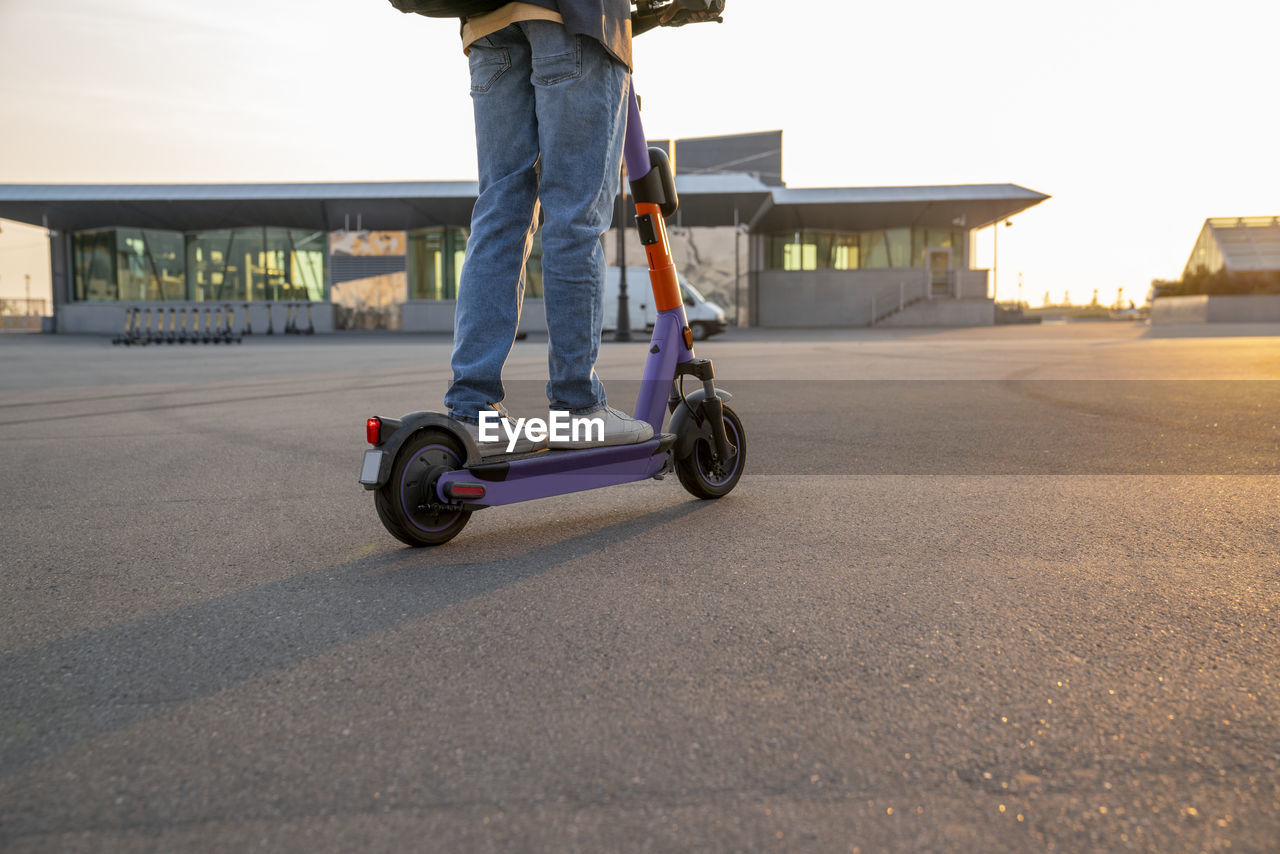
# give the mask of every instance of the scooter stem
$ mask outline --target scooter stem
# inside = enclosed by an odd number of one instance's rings
[[[640,114],[638,97],[635,91],[633,82],[629,82],[627,124],[624,140],[624,158],[628,180],[634,182],[644,178],[652,168],[648,151],[648,144],[643,129]]]
[[[684,305],[662,212],[663,202],[676,200],[655,200],[651,195],[654,182],[645,180],[655,168],[640,119],[637,95],[632,85],[628,92],[628,122],[624,143],[624,156],[636,210],[636,226],[648,260],[650,282],[657,314],[641,387],[633,416],[652,425],[655,434],[662,431],[668,397],[676,365],[694,358]],[[668,174],[668,183],[673,187],[674,183]],[[670,169],[664,162],[661,168]]]

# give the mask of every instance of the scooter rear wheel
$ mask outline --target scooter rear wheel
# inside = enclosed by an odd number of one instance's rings
[[[415,434],[400,449],[387,482],[375,491],[375,504],[379,517],[389,533],[408,545],[417,547],[443,544],[457,535],[466,524],[470,516],[470,511],[441,509],[435,486],[442,474],[462,467],[465,455],[454,436],[440,430],[428,429]]]
[[[737,448],[736,454],[728,460],[719,460],[715,458],[713,441],[708,437],[701,435],[694,440],[692,452],[686,457],[675,461],[675,470],[682,485],[693,495],[702,499],[714,499],[726,495],[735,487],[743,472],[746,454],[745,431],[739,418],[732,408],[725,403],[723,407],[724,426],[729,443]],[[683,430],[699,430],[691,418],[684,425]]]

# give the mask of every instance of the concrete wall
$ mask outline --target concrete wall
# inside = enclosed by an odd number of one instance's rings
[[[1280,295],[1214,295],[1208,297],[1207,314],[1207,322],[1237,323],[1250,322],[1280,322]]]
[[[1280,322],[1280,295],[1193,295],[1184,296],[1159,297],[1153,303],[1150,314],[1152,324],[1219,323]]]
[[[990,325],[994,323],[994,303],[987,298],[987,270],[952,270],[949,288],[952,296],[929,299],[929,274],[923,269],[903,268],[899,269],[842,271],[830,270],[800,271],[761,270],[754,274],[753,285],[756,290],[756,325],[770,327],[869,326],[873,317],[883,317],[901,304],[916,302],[899,315],[881,321],[881,325],[940,326]]]
[[[954,294],[957,299],[988,299],[988,279],[989,271],[981,269],[959,269],[952,271]]]
[[[401,321],[403,330],[417,332],[453,333],[456,307],[456,300],[413,300],[405,302],[401,308]],[[545,305],[543,298],[526,298],[523,302],[519,331],[524,332],[545,332],[547,328]]]
[[[401,327],[404,331],[417,332],[451,332],[453,329],[456,300],[412,300],[404,303],[401,307]]]
[[[1197,296],[1159,297],[1153,302],[1150,313],[1150,321],[1155,324],[1205,323],[1208,319],[1208,296],[1199,295]]]
[[[973,299],[936,299],[920,301],[878,323],[879,327],[959,327],[990,326],[994,324],[995,306],[992,299],[977,298]]]
[[[880,314],[899,301],[900,294],[905,294],[906,300],[922,295],[927,284],[926,273],[923,269],[904,268],[895,270],[867,270],[845,271],[828,270],[796,271],[763,270],[756,273],[757,313],[753,325],[769,327],[868,326],[871,322],[874,302],[876,314]]]
[[[194,317],[191,309],[199,307],[201,328],[207,321],[204,308],[215,309],[213,322],[216,323],[216,309],[226,304],[219,303],[167,302],[132,303],[101,303],[80,302],[63,304],[57,308],[56,329],[58,333],[116,335],[124,332],[127,311],[135,306],[142,308],[142,322],[145,328],[148,308],[151,308],[152,328],[157,328],[158,309],[164,312],[164,330],[168,332],[170,321],[169,308],[178,310],[174,319],[180,330],[182,323],[182,311],[187,310],[187,328],[191,330]],[[285,305],[281,303],[258,303],[251,303],[250,318],[254,334],[264,334],[268,327],[268,309],[272,327],[277,334],[284,331],[287,318]],[[311,321],[317,333],[333,332],[333,304],[316,302],[311,304]],[[233,303],[234,309],[233,329],[240,332],[244,330],[244,314],[243,303]],[[298,325],[304,329],[309,325],[305,305],[297,318]]]

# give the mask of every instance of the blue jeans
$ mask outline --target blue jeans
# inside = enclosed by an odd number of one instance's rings
[[[457,298],[451,386],[444,400],[452,417],[475,423],[482,408],[504,412],[501,370],[514,342],[525,287],[524,268],[539,220],[539,200],[543,210],[543,287],[549,335],[549,379],[546,392],[551,409],[583,414],[606,404],[605,390],[594,370],[602,328],[605,261],[601,238],[609,226],[619,180],[629,72],[592,38],[570,36],[561,24],[541,20],[516,23],[471,45],[469,56],[478,153],[479,189]]]

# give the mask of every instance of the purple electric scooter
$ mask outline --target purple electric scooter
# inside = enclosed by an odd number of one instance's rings
[[[373,494],[380,519],[391,534],[411,546],[439,545],[450,540],[465,526],[472,512],[491,507],[664,476],[673,470],[689,493],[704,500],[729,494],[742,475],[746,457],[744,428],[737,414],[725,403],[731,395],[715,387],[711,361],[696,357],[664,223],[675,212],[678,203],[670,164],[663,149],[647,147],[634,88],[628,95],[629,109],[623,156],[636,209],[636,226],[647,255],[657,315],[634,416],[651,424],[655,437],[642,443],[577,450],[550,450],[483,458],[470,434],[446,414],[416,411],[397,419],[374,417],[367,419],[366,436],[371,448],[365,451],[360,481]],[[659,26],[718,20],[725,0],[636,0],[632,18],[634,35]],[[687,377],[701,385],[686,395],[683,387]]]

